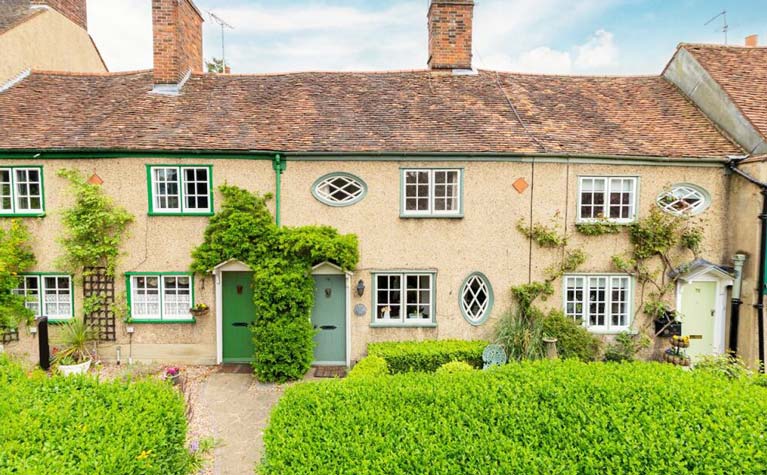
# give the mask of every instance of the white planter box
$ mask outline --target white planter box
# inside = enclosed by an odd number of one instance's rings
[[[89,370],[91,363],[90,359],[82,363],[75,365],[59,365],[58,368],[59,371],[62,375],[67,376],[75,374],[85,374]]]

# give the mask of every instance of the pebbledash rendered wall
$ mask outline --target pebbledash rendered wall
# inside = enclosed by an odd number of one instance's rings
[[[588,237],[576,233],[578,176],[638,176],[639,216],[646,215],[659,192],[675,183],[694,183],[711,194],[712,203],[702,216],[706,231],[701,256],[716,263],[730,263],[726,237],[729,179],[722,165],[707,166],[601,161],[603,163],[546,162],[454,160],[448,161],[408,160],[303,160],[290,160],[282,177],[282,224],[289,225],[326,224],[359,236],[361,260],[352,278],[352,288],[361,278],[367,289],[361,298],[352,290],[351,305],[365,304],[366,316],[351,316],[351,360],[358,360],[365,352],[367,343],[375,341],[436,338],[487,338],[496,320],[510,304],[509,287],[543,278],[544,270],[557,260],[556,251],[534,247],[515,228],[520,219],[540,222],[566,224],[572,246],[581,248],[590,256],[580,272],[614,272],[610,257],[628,250],[626,234]],[[87,175],[98,173],[105,191],[135,216],[118,270],[117,291],[124,290],[123,272],[188,271],[191,250],[201,242],[208,218],[148,216],[146,164],[212,164],[213,187],[228,183],[261,193],[274,192],[276,177],[269,160],[142,159],[142,157],[82,160],[3,161],[9,165],[40,165],[44,167],[46,217],[25,220],[33,232],[38,271],[56,271],[54,262],[61,250],[55,239],[60,233],[60,212],[71,203],[64,180],[55,175],[61,167],[77,168]],[[99,345],[100,357],[112,360],[119,345],[124,361],[130,352],[135,360],[209,364],[216,361],[214,282],[211,276],[196,276],[194,282],[195,301],[210,305],[212,313],[193,324],[136,324],[130,347],[124,323],[118,322],[118,342]],[[436,272],[436,328],[371,328],[372,289],[371,272],[396,269],[431,270]],[[400,218],[400,168],[463,168],[463,218]],[[348,172],[364,180],[368,189],[363,200],[349,207],[330,207],[315,200],[310,189],[317,178],[331,172]],[[486,275],[493,287],[495,298],[492,316],[476,328],[463,319],[459,306],[460,288],[466,277],[476,270]],[[7,351],[37,358],[36,340],[23,328],[20,342],[5,345]],[[554,295],[543,305],[561,308],[562,294],[559,280]],[[520,177],[532,185],[520,194],[510,185]],[[75,309],[80,309],[82,288],[75,287]],[[640,311],[634,328],[643,328],[647,321]],[[217,210],[222,202],[217,191],[213,200]]]

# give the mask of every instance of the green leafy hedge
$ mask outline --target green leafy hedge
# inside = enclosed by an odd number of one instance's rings
[[[184,403],[180,394],[163,381],[101,382],[90,376],[48,377],[41,372],[29,377],[16,365],[0,355],[0,474],[12,473],[42,475],[110,475],[114,474],[165,475],[188,474],[192,466],[192,457],[185,447],[186,426]]]
[[[389,371],[386,360],[378,356],[367,356],[357,363],[348,374],[347,378],[352,379],[370,377],[377,377],[389,375]]]
[[[477,368],[482,368],[482,352],[489,342],[477,340],[473,341],[463,340],[427,340],[423,341],[386,342],[378,343],[372,343],[368,345],[368,355],[378,356],[386,360],[390,372],[394,374],[414,371],[419,372],[433,372],[446,363],[453,361],[463,361]]]
[[[705,373],[697,374],[659,363],[583,363],[576,360],[556,361],[545,360],[508,365],[490,370],[441,375],[416,373],[364,379],[300,384],[288,389],[273,413],[265,437],[265,456],[259,470],[263,475],[338,474],[372,475],[385,474],[671,474],[764,473],[767,466],[767,444],[763,435],[767,432],[767,389],[742,380],[732,380]]]

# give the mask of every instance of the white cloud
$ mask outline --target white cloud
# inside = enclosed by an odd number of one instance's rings
[[[89,30],[103,57],[110,71],[145,69],[152,68],[152,37],[151,14],[151,0],[88,0],[88,24]]]
[[[616,65],[618,57],[618,49],[614,42],[614,35],[610,32],[601,29],[596,31],[592,37],[584,44],[580,45],[575,48],[577,55],[575,59],[575,64],[578,69],[585,70],[599,70]]]

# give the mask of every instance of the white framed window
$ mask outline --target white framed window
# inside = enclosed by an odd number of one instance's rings
[[[367,192],[367,186],[363,180],[353,175],[346,173],[336,172],[321,177],[313,184],[312,189],[313,196],[321,202],[330,206],[335,206],[339,207],[352,205],[362,200]]]
[[[478,325],[484,322],[489,315],[493,304],[493,291],[489,281],[485,275],[478,272],[474,272],[465,280],[461,290],[461,312],[465,319],[472,325]]]
[[[375,311],[372,323],[381,325],[390,324],[412,325],[416,326],[434,324],[434,274],[421,272],[389,272],[374,274],[375,290],[373,307]]]
[[[19,215],[26,215],[39,216],[44,214],[44,201],[42,167],[1,167],[0,172],[0,214],[8,216]]]
[[[129,274],[128,279],[131,321],[193,321],[190,311],[193,305],[193,280],[191,275],[182,273],[178,274],[146,273],[148,274]]]
[[[620,223],[629,223],[634,221],[636,217],[637,201],[637,177],[579,177],[578,221],[585,222],[603,220]]]
[[[162,165],[160,166],[149,166],[148,171],[150,183],[150,214],[210,214],[212,211],[211,166],[168,166]]]
[[[684,183],[673,185],[670,189],[659,194],[656,200],[656,204],[664,211],[671,214],[679,216],[690,216],[699,214],[705,211],[709,206],[711,202],[711,197],[704,189],[696,185]]]
[[[460,217],[462,213],[462,169],[402,169],[401,215],[405,217]]]
[[[73,317],[73,293],[71,277],[67,275],[51,274],[26,274],[21,277],[20,285],[12,291],[15,295],[25,296],[25,306],[34,313],[36,317],[45,316],[52,320],[65,320]]]
[[[581,322],[590,331],[601,333],[615,333],[629,329],[630,322],[631,282],[629,276],[621,275],[572,275],[564,277],[564,310],[565,314]]]

